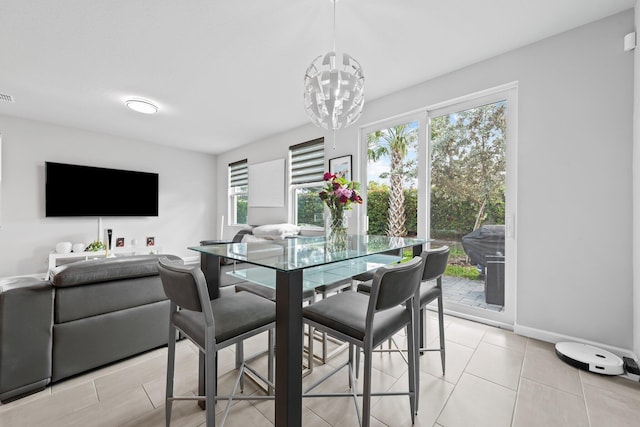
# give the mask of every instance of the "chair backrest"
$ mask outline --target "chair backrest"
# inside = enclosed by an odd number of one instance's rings
[[[415,257],[410,261],[403,263],[384,266],[377,269],[373,277],[373,281],[371,290],[369,310],[375,312],[385,310],[400,305],[416,295],[422,274],[422,263],[423,261],[421,257]]]
[[[449,246],[443,246],[438,248],[426,250],[422,252],[421,256],[424,262],[424,268],[422,276],[422,281],[428,281],[437,279],[444,274],[448,261],[450,250]]]
[[[206,285],[206,280],[201,270],[196,266],[187,267],[165,257],[161,257],[158,262],[158,270],[166,296],[179,307],[194,311],[202,312],[203,301],[209,301],[208,293]],[[207,295],[203,295],[202,284],[204,284],[204,292]]]

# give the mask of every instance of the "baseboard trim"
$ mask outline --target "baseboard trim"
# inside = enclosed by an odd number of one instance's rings
[[[444,309],[444,314],[454,317],[457,317],[462,319],[484,324],[495,327],[507,330],[512,331],[514,330],[512,325],[498,321],[470,314]],[[431,306],[427,306],[428,309],[437,312],[437,308]]]
[[[637,356],[631,350],[596,342],[553,332],[515,324],[514,327],[514,331],[516,334],[536,339],[547,342],[554,343],[568,341],[591,345],[600,348],[604,349],[621,357],[625,356],[638,360]]]

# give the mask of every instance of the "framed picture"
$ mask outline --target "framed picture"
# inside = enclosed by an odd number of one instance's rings
[[[154,246],[155,242],[155,238],[153,237],[147,237],[146,240],[146,246]]]
[[[124,247],[125,245],[125,239],[122,237],[116,239],[116,247]]]
[[[352,155],[345,155],[345,156],[334,158],[329,160],[329,172],[336,175],[340,177],[344,177],[346,180],[351,181],[352,179]]]

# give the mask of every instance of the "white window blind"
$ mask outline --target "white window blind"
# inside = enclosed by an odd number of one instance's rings
[[[244,186],[248,185],[248,166],[247,159],[239,161],[229,164],[229,188]]]
[[[292,146],[290,147],[291,163],[291,185],[322,181],[324,172],[324,138],[320,138]]]

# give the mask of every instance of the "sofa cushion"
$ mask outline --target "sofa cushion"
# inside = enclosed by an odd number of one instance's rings
[[[151,304],[78,320],[61,324],[54,325],[53,330],[52,381],[56,382],[64,378],[81,373],[86,371],[166,344],[168,340],[170,302],[166,300]]]
[[[174,255],[160,254],[152,255],[140,255],[121,257],[95,259],[76,262],[59,266],[51,269],[50,274],[52,284],[56,287],[68,287],[81,285],[89,283],[96,283],[129,278],[151,276],[158,275],[157,266],[159,257],[166,257],[171,260],[180,260],[181,258]]]
[[[144,276],[91,284],[87,283],[81,286],[61,287],[56,288],[54,307],[54,323],[58,324],[141,306],[165,300],[167,299],[159,276]]]

